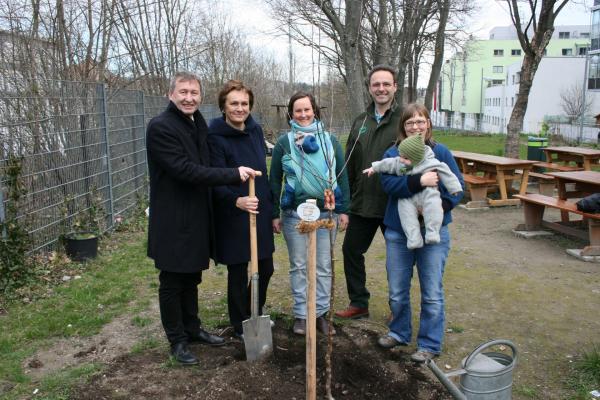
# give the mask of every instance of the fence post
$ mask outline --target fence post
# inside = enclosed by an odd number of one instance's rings
[[[0,185],[0,223],[4,222],[5,218],[4,201],[3,194],[2,185]],[[6,230],[4,226],[1,233],[0,231],[0,236],[1,234],[2,238],[6,238]]]
[[[145,93],[141,90],[142,113],[143,119],[142,117],[143,125],[143,140],[142,138],[143,147],[146,151],[144,155],[145,163],[144,167],[145,173],[145,178],[146,176],[145,182],[148,182],[146,190],[146,196],[149,203],[150,196],[149,173],[148,165],[148,161],[146,142],[146,116],[145,97]]]
[[[110,147],[108,118],[107,97],[107,88],[106,84],[98,84],[101,94],[101,107],[103,116],[100,121],[106,145],[107,170],[108,176],[109,198],[109,226],[111,229],[114,225],[114,201],[112,177],[111,154]]]

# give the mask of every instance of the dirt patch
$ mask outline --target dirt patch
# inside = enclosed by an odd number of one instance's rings
[[[225,347],[215,348],[199,345],[190,346],[199,357],[201,362],[199,367],[181,367],[165,362],[166,348],[155,349],[142,354],[124,355],[111,362],[105,372],[93,378],[88,384],[75,388],[73,392],[77,399],[108,399],[117,398],[140,399],[180,399],[193,398],[210,400],[257,399],[305,399],[305,338],[292,334],[284,321],[278,321],[273,331],[274,353],[269,359],[256,363],[246,363],[243,344],[232,338]],[[387,351],[379,350],[375,344],[377,334],[362,327],[346,325],[338,328],[338,335],[334,338],[332,395],[336,398],[345,399],[450,399],[444,389],[436,383],[418,366],[409,360],[409,353],[401,350]],[[325,369],[324,354],[326,346],[326,338],[319,334],[317,375],[318,397],[325,398]]]
[[[143,330],[137,329],[132,322],[132,316],[128,314],[119,317],[104,326],[100,333],[91,337],[73,337],[56,341],[50,347],[40,351],[25,361],[24,370],[33,380],[37,380],[56,371],[81,364],[94,362],[106,364],[126,353],[130,352],[134,346],[150,334],[158,336],[160,332],[156,315],[158,315],[158,305],[155,301],[147,310],[139,314],[142,317],[146,316],[154,321]]]

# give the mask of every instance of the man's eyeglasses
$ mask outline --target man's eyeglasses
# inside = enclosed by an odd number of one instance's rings
[[[427,122],[427,120],[416,120],[414,121],[407,121],[404,123],[404,127],[407,128],[409,128],[413,126],[422,127],[426,126]]]

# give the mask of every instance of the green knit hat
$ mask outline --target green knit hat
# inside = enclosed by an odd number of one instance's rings
[[[401,142],[398,147],[401,156],[410,160],[413,166],[417,164],[423,160],[425,152],[423,137],[418,134],[416,135],[410,136],[403,140]]]

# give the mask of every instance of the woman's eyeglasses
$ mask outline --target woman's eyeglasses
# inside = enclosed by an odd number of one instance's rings
[[[426,126],[427,122],[427,120],[416,120],[414,121],[407,121],[404,123],[404,127],[407,128],[414,127],[412,126],[422,127]]]

